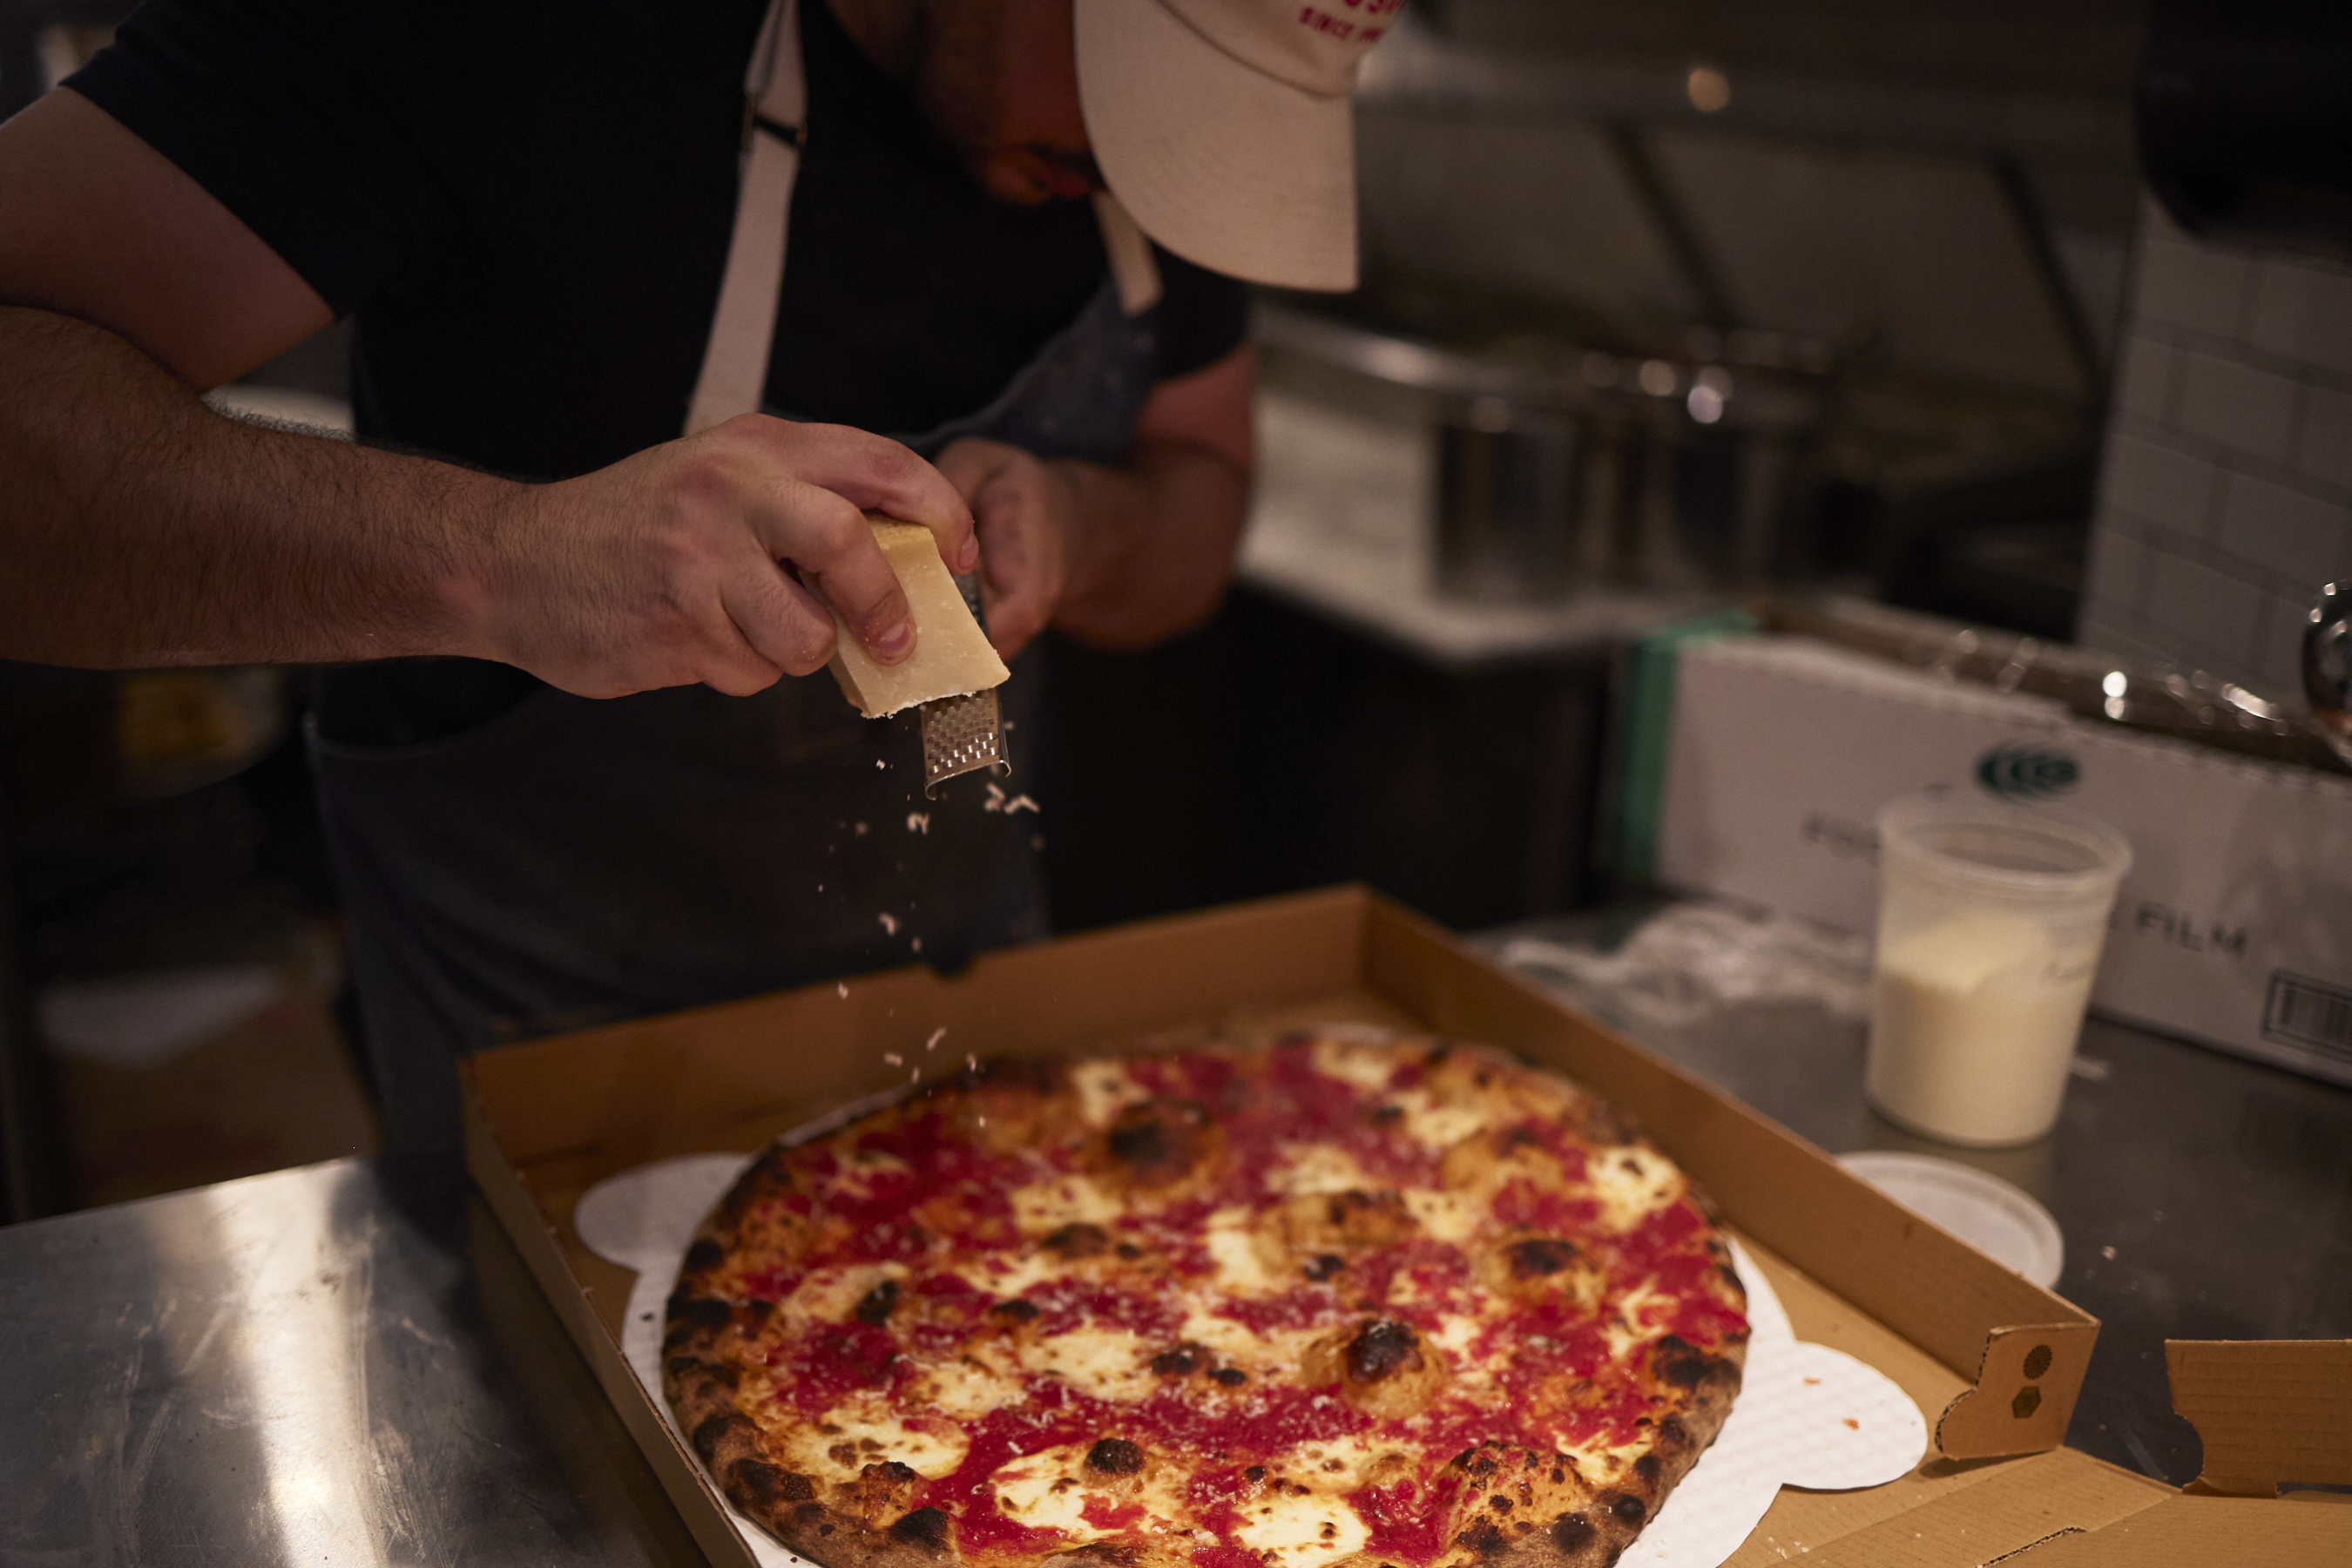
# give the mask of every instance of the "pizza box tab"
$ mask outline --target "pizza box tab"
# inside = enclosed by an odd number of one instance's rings
[[[1930,1419],[1938,1455],[1907,1478],[1859,1493],[1783,1491],[1737,1563],[1774,1561],[1790,1542],[1816,1555],[1928,1508],[1961,1510],[1997,1477],[2031,1493],[2070,1479],[2100,1494],[2074,1507],[2067,1528],[2088,1530],[2123,1514],[2115,1495],[2147,1503],[2140,1480],[2059,1448],[2097,1332],[2096,1321],[1889,1201],[1808,1143],[1467,948],[1437,927],[1366,889],[1343,887],[1121,927],[985,955],[953,980],[914,967],[493,1049],[463,1063],[468,1163],[490,1205],[706,1551],[719,1563],[750,1563],[719,1500],[624,1361],[618,1343],[633,1273],[590,1252],[572,1227],[573,1205],[598,1180],[654,1160],[684,1153],[741,1152],[851,1101],[960,1067],[966,1057],[1161,1049],[1314,1022],[1355,1022],[1454,1036],[1506,1047],[1589,1086],[1626,1111],[1706,1189],[1780,1296],[1801,1337],[1847,1351],[1894,1377]]]
[[[2203,1472],[2179,1493],[2163,1488],[2157,1500],[2098,1525],[2078,1519],[2015,1556],[2015,1568],[2211,1568],[2215,1564],[2260,1562],[2267,1568],[2339,1568],[2352,1562],[2352,1491],[2315,1489],[2352,1487],[2352,1342],[2171,1342],[2166,1358],[2175,1410],[2197,1427],[2204,1448]]]

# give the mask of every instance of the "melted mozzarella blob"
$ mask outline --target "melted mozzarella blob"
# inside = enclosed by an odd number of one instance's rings
[[[859,1300],[885,1279],[903,1279],[908,1271],[903,1265],[863,1265],[823,1268],[811,1272],[782,1302],[782,1309],[789,1320],[806,1322],[839,1322],[848,1318]]]
[[[1075,1068],[1070,1079],[1080,1098],[1082,1115],[1090,1127],[1107,1128],[1125,1105],[1147,1098],[1119,1062],[1092,1061]]]
[[[1423,1089],[1416,1087],[1392,1094],[1389,1100],[1404,1112],[1399,1125],[1403,1132],[1433,1153],[1441,1153],[1487,1127],[1489,1119],[1484,1106],[1443,1103]]]
[[[1321,1194],[1366,1190],[1375,1185],[1353,1155],[1344,1149],[1320,1144],[1313,1145],[1285,1145],[1281,1163],[1265,1174],[1267,1190],[1288,1195]]]
[[[1275,1279],[1266,1269],[1255,1239],[1255,1216],[1249,1209],[1231,1207],[1215,1211],[1208,1218],[1201,1238],[1215,1267],[1217,1287],[1230,1295],[1260,1295],[1281,1289],[1288,1282]]]
[[[1311,1048],[1314,1070],[1363,1090],[1378,1093],[1385,1089],[1399,1062],[1394,1055],[1376,1043],[1365,1047],[1348,1039],[1329,1037],[1335,1031],[1327,1027],[1324,1037],[1317,1039]],[[1381,1038],[1387,1037],[1383,1032],[1375,1032]]]
[[[1015,1353],[1019,1364],[1032,1373],[1053,1376],[1094,1397],[1111,1401],[1141,1398],[1152,1384],[1148,1363],[1155,1349],[1140,1336],[1123,1327],[1087,1326],[1021,1346]]]
[[[1089,1445],[1076,1444],[1049,1449],[1011,1461],[990,1477],[1003,1511],[1030,1528],[1057,1531],[1078,1539],[1090,1540],[1116,1532],[1087,1522],[1082,1510],[1091,1494],[1084,1483],[1084,1461]]]
[[[1118,1202],[1087,1176],[1066,1173],[1014,1189],[1010,1197],[1016,1223],[1024,1234],[1045,1234],[1072,1223],[1107,1224],[1118,1218],[1123,1211]]]
[[[827,1412],[821,1426],[790,1426],[777,1435],[791,1468],[807,1474],[854,1481],[866,1464],[896,1460],[930,1479],[952,1474],[961,1465],[969,1446],[965,1435],[943,1422],[936,1429],[908,1430],[904,1414],[881,1394],[863,1391]]]
[[[1657,1330],[1646,1321],[1652,1312],[1672,1310],[1673,1302],[1643,1284],[1624,1294],[1615,1304],[1614,1316],[1602,1328],[1612,1360],[1628,1363],[1642,1345],[1656,1336]]]
[[[1362,1550],[1370,1536],[1366,1524],[1343,1498],[1309,1492],[1305,1495],[1269,1492],[1238,1508],[1241,1521],[1234,1533],[1245,1546],[1266,1556],[1270,1568],[1313,1568]]]
[[[1621,1233],[1633,1230],[1653,1213],[1670,1205],[1681,1196],[1686,1184],[1679,1171],[1660,1153],[1630,1145],[1590,1161],[1587,1175],[1601,1210],[1603,1225]]]
[[[1450,1191],[1412,1188],[1401,1191],[1406,1208],[1424,1235],[1436,1241],[1456,1245],[1469,1238],[1480,1226],[1480,1208],[1461,1194]]]
[[[919,1407],[926,1403],[952,1419],[969,1420],[983,1416],[1005,1402],[1006,1391],[1001,1375],[976,1363],[960,1360],[927,1368],[909,1392],[909,1405]]]

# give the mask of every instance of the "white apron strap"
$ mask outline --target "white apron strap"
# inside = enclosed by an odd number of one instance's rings
[[[691,435],[761,406],[785,260],[789,210],[804,132],[806,98],[794,0],[772,0],[746,74],[741,171],[734,225],[704,361],[688,407],[685,433]]]
[[[1159,300],[1161,291],[1161,279],[1148,239],[1121,205],[1106,190],[1094,195],[1093,205],[1123,312],[1130,317],[1139,315]]]
[[[794,0],[772,0],[746,74],[743,157],[733,229],[702,367],[688,405],[685,433],[692,435],[762,406],[785,262],[791,199],[805,132],[806,94]],[[1139,315],[1160,298],[1161,279],[1148,240],[1116,199],[1106,192],[1095,195],[1093,205],[1122,309],[1129,316]]]

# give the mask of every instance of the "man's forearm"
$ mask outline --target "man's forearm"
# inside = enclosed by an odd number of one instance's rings
[[[0,307],[0,657],[50,663],[113,668],[226,662],[315,662],[477,650],[467,613],[487,569],[482,549],[499,513],[524,487],[452,465],[248,425],[214,413],[183,382],[114,333],[49,311]]]
[[[1248,501],[1249,476],[1226,458],[1189,443],[1145,441],[1124,468],[1075,461],[1056,462],[1075,490],[1083,526],[1055,626],[1081,642],[1105,648],[1141,647],[1190,629],[1212,614],[1230,581]]]

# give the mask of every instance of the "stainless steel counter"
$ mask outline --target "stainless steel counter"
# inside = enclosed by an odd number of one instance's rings
[[[7,1399],[0,1489],[0,1568],[203,1564],[688,1564],[703,1561],[583,1363],[478,1197],[404,1197],[369,1162],[343,1161],[0,1230],[0,1385]],[[2163,1338],[2352,1336],[2352,1092],[2096,1021],[2082,1044],[2106,1077],[2073,1085],[2059,1132],[2032,1148],[1983,1155],[1922,1143],[1874,1118],[1858,1096],[1862,1029],[1816,1008],[1786,1005],[1725,1012],[1692,1026],[1633,1032],[1829,1149],[1920,1148],[1979,1164],[2032,1191],[2057,1215],[2068,1244],[2061,1292],[2102,1318],[2105,1328],[2069,1438],[2076,1447],[2178,1484],[2199,1468],[2194,1433],[2169,1414],[2161,1354]],[[1607,942],[1613,931],[1605,916],[1526,928],[1557,940]]]
[[[2064,1234],[2065,1260],[2057,1292],[2103,1321],[2097,1349],[2068,1434],[2069,1446],[2179,1486],[2196,1477],[2202,1454],[2193,1427],[2172,1413],[2162,1351],[2165,1339],[2352,1338],[2352,1090],[2095,1017],[2086,1026],[2057,1129],[2038,1143],[2000,1152],[1959,1149],[1913,1136],[1875,1115],[1860,1093],[1866,1026],[1816,1005],[1790,1003],[1732,1006],[1670,1028],[1590,992],[1570,998],[1834,1154],[1890,1149],[1938,1155],[1985,1170],[2026,1190],[2051,1210]],[[1539,921],[1475,939],[1492,951],[1515,934],[1606,951],[1657,906],[1646,905]]]
[[[0,1490],[0,1565],[15,1568],[401,1564],[691,1564],[704,1561],[509,1245],[475,1196],[403,1202],[369,1162],[340,1161],[0,1230],[0,1383],[6,1403]]]

